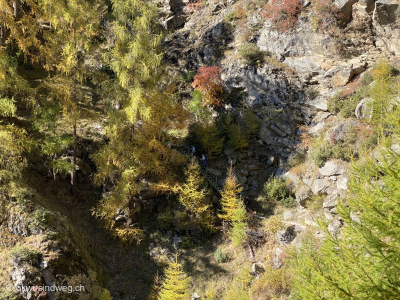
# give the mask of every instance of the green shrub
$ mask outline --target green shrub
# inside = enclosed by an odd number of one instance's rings
[[[356,132],[357,131],[353,130],[348,133],[346,140],[335,145],[333,145],[328,142],[324,142],[321,147],[318,148],[314,153],[313,158],[314,162],[318,167],[322,167],[325,163],[327,161],[332,158],[339,159],[346,161],[350,161],[352,158],[357,159],[359,155],[359,146],[356,142],[358,137]]]
[[[365,72],[361,80],[361,84],[362,86],[366,86],[373,82],[373,77],[371,73],[371,71],[367,71],[369,72]]]
[[[322,167],[329,158],[331,158],[333,154],[332,147],[329,143],[325,142],[321,147],[317,148],[315,152],[314,153],[313,158],[314,162],[318,167]]]
[[[280,201],[280,204],[284,206],[284,207],[291,208],[295,207],[297,203],[296,202],[295,198],[292,196],[288,196],[290,197],[284,198],[284,199]]]
[[[355,109],[360,101],[364,98],[369,96],[369,87],[361,87],[358,91],[354,91],[350,88],[347,90],[342,91],[336,94],[332,97],[328,99],[328,108],[330,112],[337,114],[344,118],[348,118],[354,116]]]
[[[41,253],[36,250],[27,248],[28,247],[16,246],[11,250],[10,255],[13,258],[20,257],[21,260],[27,262],[31,264],[36,261],[38,260],[38,259],[41,255]]]
[[[314,88],[312,88],[306,91],[307,96],[311,99],[314,99],[320,94],[318,90]]]
[[[296,204],[291,192],[287,185],[285,180],[278,178],[271,177],[265,184],[264,187],[264,192],[265,194],[269,199],[286,207],[292,207]]]
[[[255,66],[259,66],[263,64],[264,60],[264,52],[259,49],[256,45],[252,43],[248,43],[248,44],[241,45],[239,48],[239,53],[248,65]]]
[[[227,254],[223,252],[219,247],[214,253],[214,258],[217,263],[223,263],[227,261],[228,259],[228,258]]]

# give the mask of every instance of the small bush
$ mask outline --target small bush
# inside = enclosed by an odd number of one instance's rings
[[[253,66],[261,66],[264,62],[264,52],[259,49],[256,45],[252,43],[248,43],[240,46],[238,51],[242,58],[245,60],[246,64]]]
[[[251,288],[252,292],[253,299],[287,299],[287,296],[289,296],[291,289],[292,282],[290,270],[285,265],[283,268],[275,269],[269,265],[266,265],[266,271],[261,275],[259,279],[255,281]]]
[[[276,202],[281,204],[286,203],[286,199],[292,197],[292,195],[287,185],[285,180],[278,178],[272,177],[265,183],[264,188],[264,192],[267,197],[272,200]]]
[[[327,31],[335,28],[339,25],[339,21],[342,16],[338,8],[334,5],[332,0],[317,0],[314,9],[314,19],[313,17],[314,28],[320,31]]]
[[[313,99],[314,99],[320,94],[318,90],[314,88],[312,88],[306,91],[307,96],[312,100]]]
[[[221,68],[215,66],[203,66],[198,69],[198,74],[194,76],[194,80],[192,84],[192,87],[201,91],[204,94],[202,106],[208,105],[219,106],[220,102],[220,97],[223,91],[222,85],[222,81],[220,75]]]
[[[291,208],[295,207],[297,203],[296,202],[295,198],[292,196],[288,196],[290,197],[284,198],[284,199],[280,201],[280,204],[287,208]]]
[[[368,91],[369,91],[368,87],[364,87],[356,91],[353,89],[348,89],[340,92],[336,94],[332,97],[328,99],[328,107],[329,111],[333,113],[338,114],[342,117],[345,118],[353,117],[355,113],[355,110],[359,102],[364,98],[368,97]]]
[[[219,247],[214,253],[214,258],[217,263],[224,263],[228,261],[228,257],[226,253],[224,253]]]
[[[274,215],[270,217],[264,222],[264,226],[266,230],[270,236],[275,236],[277,232],[284,228],[284,224],[282,222],[277,216]]]
[[[322,167],[328,159],[332,157],[333,154],[332,147],[329,143],[325,143],[315,151],[313,157],[314,162],[318,167]]]
[[[266,5],[266,10],[263,14],[264,17],[270,20],[275,28],[280,31],[285,32],[294,27],[298,21],[298,17],[303,3],[299,0],[272,0]]]
[[[27,247],[16,246],[11,250],[10,255],[13,258],[19,257],[21,260],[22,261],[32,264],[36,262],[41,255],[41,253],[36,250],[27,248]]]
[[[201,0],[193,0],[184,7],[184,11],[186,14],[190,14],[200,9],[203,5],[203,1]]]
[[[241,5],[234,10],[231,11],[225,15],[225,20],[229,22],[232,22],[238,20],[242,20],[248,17],[245,10]]]
[[[341,142],[335,145],[333,145],[328,142],[323,143],[322,146],[317,149],[314,153],[313,158],[314,162],[318,167],[322,167],[328,160],[332,158],[339,159],[346,161],[350,161],[353,159],[357,159],[359,155],[358,151],[358,146],[356,143],[357,137],[357,133],[354,131],[349,132],[348,136],[344,142]]]
[[[370,71],[366,72],[365,72],[361,80],[361,84],[362,86],[366,86],[373,82],[373,80],[374,80],[372,75]]]

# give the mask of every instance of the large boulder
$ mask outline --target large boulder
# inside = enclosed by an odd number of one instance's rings
[[[396,55],[400,55],[400,5],[398,0],[379,0],[375,2],[375,7],[373,13],[373,24],[376,34],[376,46],[381,48],[385,48]]]
[[[324,179],[317,179],[315,180],[314,180],[311,186],[311,188],[312,192],[316,195],[324,193],[326,193],[326,190],[330,187],[330,183],[328,180]]]
[[[319,169],[320,174],[326,177],[334,176],[335,175],[339,175],[344,173],[346,169],[341,161],[327,161],[324,166],[320,168]]]
[[[373,99],[369,98],[364,98],[366,99],[362,99],[358,104],[355,110],[355,115],[357,119],[371,119],[372,117]]]
[[[346,24],[350,22],[352,14],[352,5],[359,1],[357,0],[335,0],[334,3],[336,7],[340,10],[341,16],[341,21]]]

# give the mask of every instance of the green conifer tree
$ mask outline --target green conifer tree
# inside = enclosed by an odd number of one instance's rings
[[[300,251],[292,255],[295,269],[294,293],[300,299],[400,299],[400,293],[400,188],[399,182],[400,174],[400,158],[398,152],[392,150],[390,146],[400,137],[399,111],[398,109],[385,116],[386,125],[393,129],[393,138],[381,143],[379,155],[375,154],[354,166],[348,196],[338,207],[338,213],[343,218],[344,224],[339,235],[331,234],[324,228],[326,236],[322,241],[312,238],[302,246]]]

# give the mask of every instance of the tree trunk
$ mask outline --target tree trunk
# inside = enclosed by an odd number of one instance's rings
[[[4,24],[0,26],[1,43],[2,46],[5,46],[6,34],[6,30]]]
[[[71,172],[71,188],[72,196],[75,197],[76,181],[76,141],[77,133],[76,126],[77,128],[76,121],[75,120],[73,127],[73,151],[72,162],[73,168]]]
[[[14,17],[17,21],[18,17],[18,5],[17,1],[13,1],[12,7],[13,6]]]

